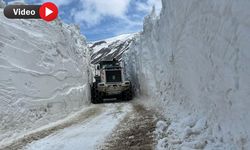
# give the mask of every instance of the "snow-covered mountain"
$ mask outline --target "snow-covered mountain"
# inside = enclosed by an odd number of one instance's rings
[[[80,33],[79,27],[72,25],[67,25],[58,20],[48,23],[41,20],[11,20],[4,17],[2,8],[0,8],[0,125],[0,141],[4,138],[14,135],[15,136],[26,130],[30,130],[61,118],[78,109],[88,102],[88,64],[89,60],[88,47],[84,37]]]
[[[148,103],[162,112],[172,123],[167,127],[167,123],[159,122],[159,137],[158,149],[250,149],[250,130],[249,126],[250,122],[250,92],[250,33],[250,10],[250,1],[206,0],[199,1],[195,0],[163,0],[163,6],[161,14],[158,18],[154,12],[145,19],[143,32],[132,45],[130,51],[127,51],[125,59],[128,72],[142,95],[152,97]]]
[[[122,54],[127,51],[135,36],[139,34],[135,33],[133,34],[125,34],[117,36],[112,38],[106,39],[103,40],[90,43],[89,46],[92,50],[91,63],[94,64],[98,63],[101,60],[111,60],[114,58],[118,59],[116,60],[121,60],[122,58]]]

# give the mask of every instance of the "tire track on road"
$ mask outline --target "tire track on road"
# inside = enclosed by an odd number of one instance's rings
[[[133,111],[126,116],[117,127],[112,134],[105,143],[104,145],[100,146],[99,145],[99,149],[104,150],[119,150],[123,149],[130,150],[149,150],[154,149],[155,145],[154,137],[154,133],[153,132],[155,131],[156,121],[153,116],[154,114],[151,110],[147,110],[142,106],[138,104],[134,104],[133,109]]]
[[[103,111],[95,117],[78,124],[72,126],[64,129],[40,140],[31,143],[27,145],[24,149],[29,150],[82,150],[92,150],[97,149],[98,145],[102,145],[107,138],[126,116],[129,113],[133,111],[133,106],[129,103],[105,103],[107,104],[94,105],[100,107],[101,107]]]
[[[92,108],[90,108],[80,113],[66,121],[62,122],[61,124],[52,126],[38,131],[34,131],[34,132],[24,136],[4,146],[0,150],[19,150],[21,149],[30,143],[44,138],[60,130],[85,121],[91,118],[94,118],[94,116],[98,116],[102,111],[101,107],[95,106]]]

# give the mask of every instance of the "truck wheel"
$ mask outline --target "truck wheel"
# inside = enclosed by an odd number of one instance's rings
[[[133,96],[132,95],[132,87],[129,88],[129,89],[123,92],[122,97],[123,100],[126,101],[132,100]]]
[[[97,102],[98,103],[103,103],[103,96],[101,92],[97,91],[98,93],[97,100],[96,98]]]
[[[95,82],[91,87],[91,102],[94,104],[98,103],[96,101],[96,89]]]
[[[102,94],[98,91],[97,86],[96,82],[95,84],[94,82],[93,85],[91,88],[91,102],[94,104],[102,103],[103,101]]]

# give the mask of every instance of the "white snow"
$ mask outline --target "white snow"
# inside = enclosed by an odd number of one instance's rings
[[[124,57],[126,71],[136,89],[138,94],[146,97],[143,103],[159,111],[169,120],[162,120],[157,123],[155,132],[158,142],[155,149],[250,149],[250,116],[250,65],[250,1],[244,0],[235,1],[231,0],[187,0],[162,0],[162,10],[160,16],[157,16],[153,9],[152,13],[145,18],[143,30],[140,36],[129,34],[103,40],[107,42],[94,47],[94,54],[107,47],[115,42],[121,43],[135,36],[135,40]],[[49,23],[39,20],[7,20],[3,15],[4,2],[0,0],[0,133],[0,145],[19,137],[30,131],[65,117],[89,103],[89,82],[92,78],[89,66],[89,49],[77,26],[64,24],[59,20]],[[125,114],[113,107],[107,107],[105,112],[80,124],[64,129],[36,142],[30,144],[26,149],[94,149],[105,140],[105,137],[109,135]],[[107,55],[114,53],[116,49],[115,43]],[[24,0],[18,0],[9,4],[23,4]],[[124,109],[130,111],[130,107]]]
[[[108,43],[112,43],[119,40],[120,41],[124,41],[128,39],[132,39],[137,33],[133,33],[129,34],[124,34],[120,35],[110,38],[103,40],[106,41]]]
[[[94,43],[90,43],[89,46],[91,50],[91,63],[94,64],[95,64],[102,60],[111,60],[115,57],[118,61],[122,61],[122,57],[123,53],[130,49],[129,48],[134,38],[135,37],[139,35],[138,33],[134,33],[132,34],[127,34],[121,35],[107,39],[102,40]]]
[[[107,104],[99,107],[103,107],[103,111],[97,116],[93,118],[92,117],[77,125],[72,126],[68,128],[66,128],[61,131],[38,141],[32,143],[27,146],[23,149],[32,150],[68,150],[72,149],[77,150],[83,150],[81,149],[92,150],[97,149],[106,139],[119,122],[125,117],[127,113],[132,111],[131,105],[117,104]]]
[[[109,44],[107,43],[103,43],[99,45],[98,45],[93,48],[93,53],[97,53],[98,52],[103,48],[107,48]]]
[[[111,38],[105,39],[99,41],[91,42],[89,45],[90,47],[93,46],[93,43],[104,41],[106,42],[104,43],[103,43],[94,47],[93,49],[93,53],[97,53],[99,51],[104,48],[109,48],[107,47],[111,45],[111,44],[115,42],[120,42],[115,45],[119,45],[117,44],[122,43],[130,39],[133,39],[135,35],[139,34],[137,33],[132,33],[130,34],[124,34],[116,36]],[[112,54],[115,50],[114,48],[113,51],[112,51],[108,54]]]
[[[154,12],[144,20],[144,30],[140,37],[138,37],[127,53],[125,58],[127,69],[133,82],[141,95],[150,96],[151,100],[148,105],[150,105],[161,111],[165,116],[171,120],[171,124],[164,137],[160,138],[158,146],[164,143],[167,148],[186,149],[200,148],[205,149],[250,149],[250,130],[249,126],[250,122],[250,100],[250,53],[249,49],[250,45],[250,9],[250,1],[207,0],[201,1],[191,0],[187,1],[175,0],[163,0],[163,8],[159,18]],[[180,120],[186,120],[184,123]]]
[[[81,109],[78,111],[71,114],[64,118],[57,121],[51,122],[47,124],[30,131],[23,133],[13,138],[5,139],[0,142],[0,147],[5,147],[14,143],[18,143],[16,142],[18,141],[25,138],[26,137],[30,137],[28,136],[32,135],[45,132],[52,129],[64,124],[68,124],[76,120],[84,114],[85,114],[89,111],[94,110],[97,108],[93,105],[89,106],[85,106]]]
[[[58,20],[48,23],[41,20],[13,20],[5,18],[3,14],[3,9],[0,8],[0,125],[0,141],[15,137],[38,127],[62,118],[79,109],[84,105],[89,103],[89,86],[88,81],[89,67],[89,52],[87,44],[84,37],[80,33],[79,27],[72,25],[67,25]]]
[[[130,38],[133,38],[135,34],[138,34],[136,33],[133,33],[129,34],[123,34],[113,37],[105,39],[98,41],[90,42],[93,43],[100,42],[101,41],[105,41],[110,44],[114,42],[119,40],[120,41],[124,41]]]

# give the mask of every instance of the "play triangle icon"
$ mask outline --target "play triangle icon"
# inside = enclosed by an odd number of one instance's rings
[[[45,8],[45,17],[46,17],[53,13],[54,12],[50,9],[46,7]]]

